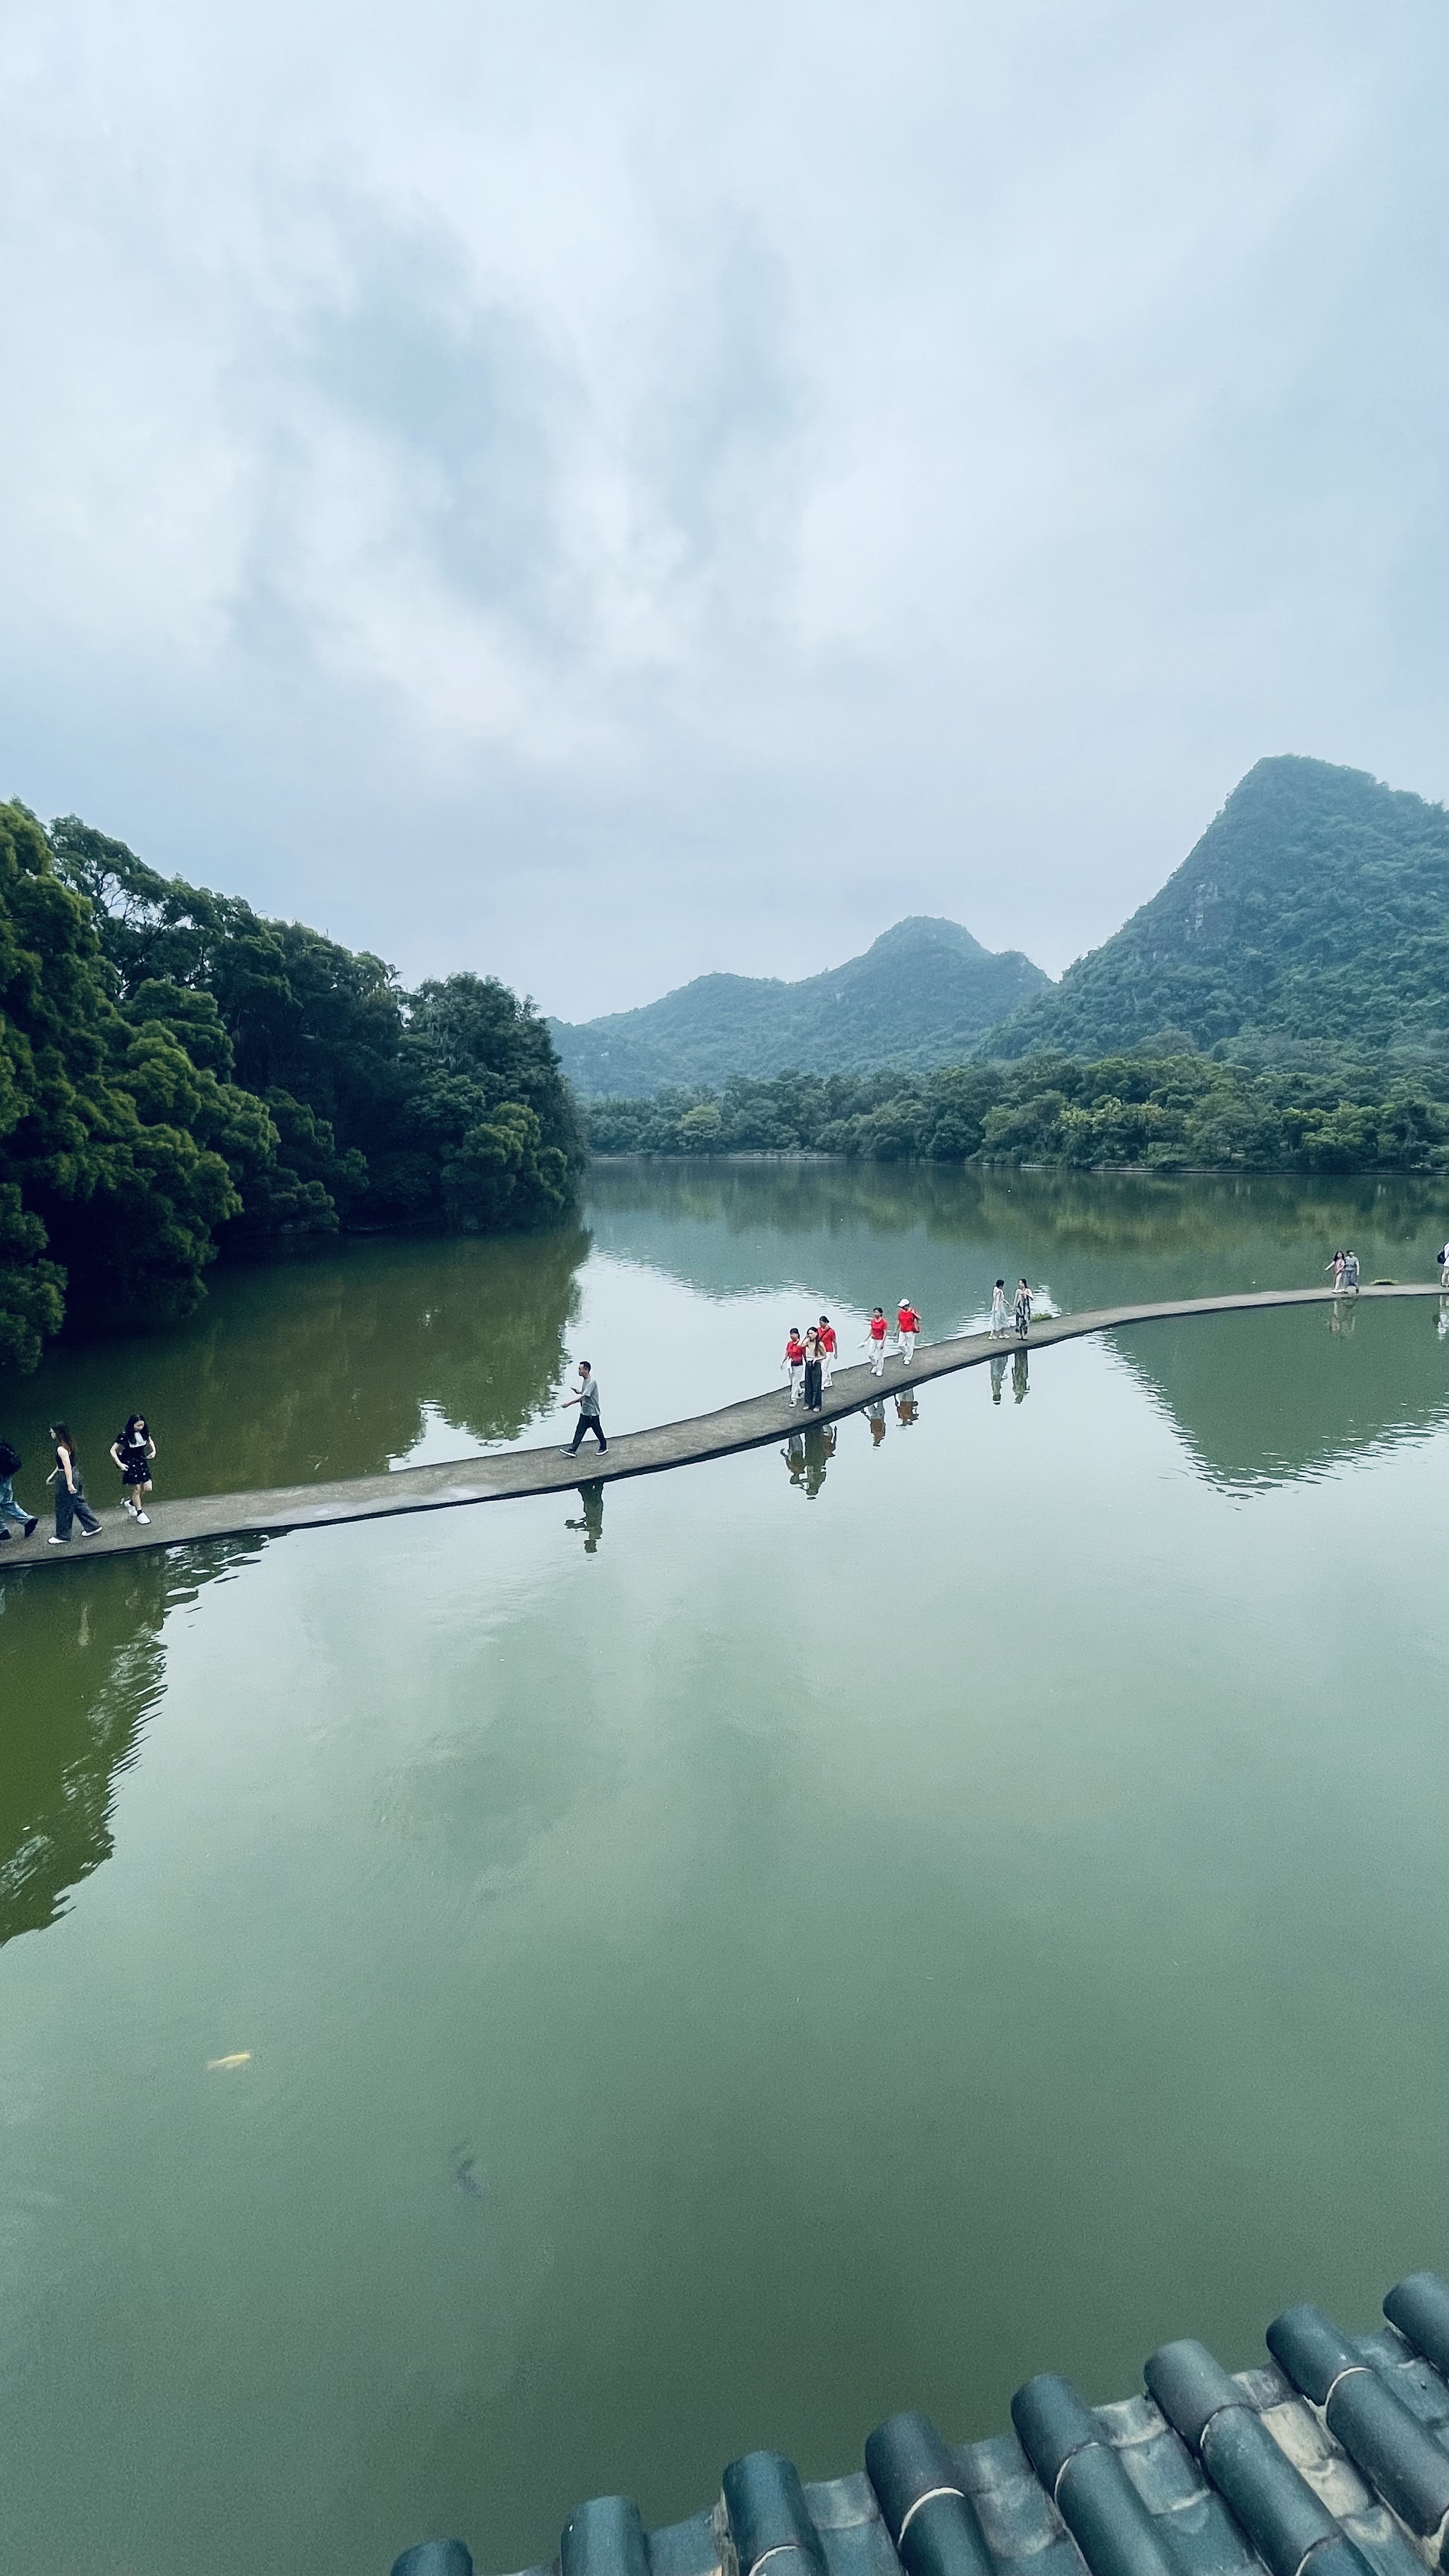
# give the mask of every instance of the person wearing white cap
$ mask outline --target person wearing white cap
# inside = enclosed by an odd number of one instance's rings
[[[899,1301],[897,1323],[899,1348],[905,1365],[909,1366],[912,1362],[917,1334],[920,1328],[920,1317],[909,1300],[904,1297]]]

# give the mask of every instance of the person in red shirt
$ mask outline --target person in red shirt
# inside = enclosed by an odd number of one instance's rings
[[[826,1392],[831,1388],[833,1380],[833,1364],[837,1349],[837,1335],[827,1315],[821,1314],[818,1323],[818,1337],[823,1376],[823,1385]]]
[[[913,1358],[916,1338],[920,1328],[920,1317],[908,1299],[903,1298],[899,1304],[897,1322],[899,1345],[905,1366],[909,1366]]]
[[[887,1325],[883,1309],[878,1306],[873,1310],[868,1327],[867,1347],[870,1351],[872,1372],[878,1376],[882,1375],[886,1353]]]
[[[792,1401],[799,1402],[803,1397],[806,1350],[797,1326],[792,1325],[789,1330],[782,1363],[788,1372]]]

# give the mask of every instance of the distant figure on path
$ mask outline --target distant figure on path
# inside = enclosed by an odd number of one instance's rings
[[[1435,1257],[1440,1268],[1440,1286],[1449,1291],[1449,1240]]]
[[[1023,1276],[1019,1279],[1015,1302],[1015,1328],[1018,1338],[1024,1339],[1028,1336],[1032,1310],[1032,1293],[1026,1280]]]
[[[1356,1293],[1359,1285],[1360,1267],[1358,1257],[1353,1250],[1346,1247],[1343,1256],[1343,1287],[1347,1293]]]
[[[806,1350],[798,1326],[791,1324],[781,1365],[787,1370],[792,1402],[802,1401]]]
[[[99,1534],[101,1524],[83,1498],[82,1481],[72,1435],[64,1421],[50,1425],[50,1437],[56,1448],[56,1465],[47,1481],[55,1484],[56,1529],[48,1544],[59,1545],[70,1543],[73,1522],[79,1521],[82,1536],[87,1538]]]
[[[820,1412],[822,1405],[822,1362],[817,1327],[808,1327],[805,1337],[805,1358],[803,1374],[803,1391],[806,1411]]]
[[[592,1430],[597,1441],[600,1456],[607,1454],[607,1440],[602,1428],[598,1382],[592,1375],[590,1362],[582,1359],[579,1364],[579,1386],[577,1392],[565,1400],[566,1405],[578,1404],[579,1419],[572,1442],[566,1446],[564,1454],[577,1454],[586,1430]]]
[[[22,1535],[27,1539],[33,1535],[38,1525],[36,1517],[28,1514],[16,1501],[13,1490],[13,1478],[23,1464],[20,1454],[10,1442],[0,1438],[0,1521],[12,1521],[21,1525]],[[11,1534],[8,1528],[0,1529],[0,1543],[9,1543]]]
[[[1335,1250],[1330,1263],[1325,1266],[1325,1275],[1331,1275],[1335,1292],[1339,1291],[1343,1284],[1345,1261],[1345,1254],[1340,1250]]]
[[[837,1349],[837,1335],[827,1315],[821,1314],[818,1323],[818,1332],[824,1389],[829,1392],[833,1383],[833,1367]]]
[[[989,1330],[992,1337],[1006,1338],[1008,1330],[1008,1321],[1004,1278],[998,1278],[994,1286]]]
[[[141,1525],[149,1525],[149,1517],[143,1506],[152,1489],[151,1464],[157,1454],[157,1447],[144,1416],[133,1412],[111,1446],[110,1455],[121,1471],[123,1509]]]
[[[878,1377],[882,1375],[886,1356],[887,1325],[883,1309],[878,1306],[873,1310],[868,1327],[867,1347],[870,1351],[872,1372]]]
[[[920,1318],[910,1301],[903,1297],[898,1304],[897,1326],[899,1345],[905,1366],[909,1366],[912,1362],[916,1340],[920,1327]]]

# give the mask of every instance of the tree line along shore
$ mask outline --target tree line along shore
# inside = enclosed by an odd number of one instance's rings
[[[934,1068],[737,1079],[634,1099],[575,1100],[541,1016],[497,979],[463,972],[407,990],[384,960],[150,868],[123,844],[70,816],[48,826],[17,802],[0,806],[0,1368],[29,1370],[63,1325],[174,1323],[194,1307],[219,1252],[346,1231],[403,1228],[498,1234],[553,1226],[572,1214],[588,1153],[690,1156],[790,1152],[880,1161],[1332,1173],[1449,1171],[1449,1086],[1433,1046],[1358,1051],[1320,1039],[1228,1040],[1083,1058],[1044,1049]]]
[[[1292,1061],[1255,1064],[1197,1052],[1115,1054],[1087,1062],[1052,1052],[919,1074],[886,1069],[864,1076],[740,1078],[719,1089],[672,1090],[646,1099],[600,1099],[583,1104],[589,1145],[598,1154],[715,1155],[767,1152],[832,1154],[876,1162],[1039,1165],[1071,1169],[1234,1170],[1315,1175],[1449,1172],[1449,1086],[1431,1067],[1355,1056],[1348,1050],[1310,1044],[1291,1049]]]

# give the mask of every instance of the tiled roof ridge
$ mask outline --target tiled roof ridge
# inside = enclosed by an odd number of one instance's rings
[[[1351,2339],[1311,2304],[1285,2309],[1266,2330],[1271,2364],[1229,2375],[1199,2342],[1169,2342],[1145,2364],[1146,2395],[1091,2408],[1066,2379],[1043,2373],[1012,2398],[1013,2433],[953,2446],[919,2413],[896,2414],[868,2437],[864,2469],[826,2482],[803,2483],[790,2460],[768,2450],[748,2454],[725,2469],[718,2502],[686,2521],[647,2533],[633,2501],[614,2495],[582,2504],[563,2531],[558,2559],[526,2576],[953,2576],[1261,2576],[1449,2576],[1449,2283],[1427,2270],[1402,2279],[1384,2300],[1385,2328]],[[460,2539],[425,2542],[397,2558],[391,2576],[475,2576],[472,2555]]]

